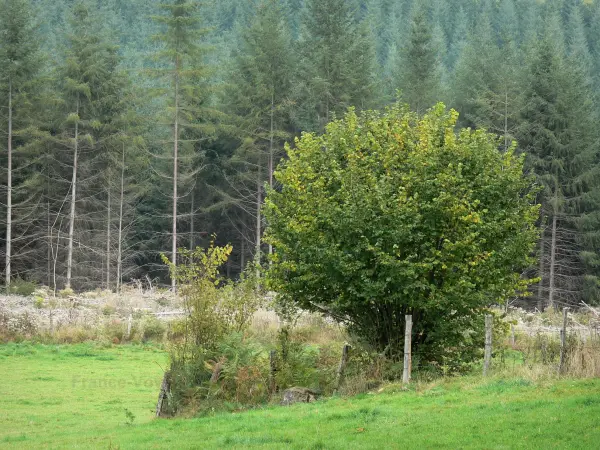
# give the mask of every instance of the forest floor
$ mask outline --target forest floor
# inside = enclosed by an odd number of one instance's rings
[[[28,449],[57,448],[185,449],[191,448],[404,448],[597,448],[600,441],[600,379],[530,381],[523,378],[469,377],[449,378],[426,384],[414,384],[407,390],[392,384],[375,393],[286,407],[273,406],[253,411],[190,419],[154,419],[153,414],[167,355],[155,346],[131,345],[106,347],[90,344],[64,345],[0,344],[0,448]]]

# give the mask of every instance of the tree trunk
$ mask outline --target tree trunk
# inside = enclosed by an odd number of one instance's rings
[[[177,56],[175,71],[175,109],[174,132],[173,167],[173,203],[172,238],[172,264],[176,269],[177,263],[177,223],[178,179],[178,150],[179,128],[178,118],[179,98],[178,94],[179,84],[178,74],[179,68],[179,60]],[[176,279],[172,274],[171,281],[172,291],[176,293]]]
[[[117,292],[120,292],[121,288],[122,280],[122,234],[123,214],[124,192],[124,177],[125,167],[124,163],[125,159],[125,144],[123,143],[122,155],[121,178],[119,212],[118,235],[117,265]]]
[[[554,212],[552,222],[552,231],[550,255],[550,265],[549,286],[548,307],[553,309],[554,305],[555,283],[556,248],[557,221],[557,208],[555,205]]]
[[[540,253],[539,270],[538,275],[540,279],[538,285],[537,290],[538,310],[542,312],[545,308],[543,294],[543,289],[544,267],[544,233],[542,230],[542,234],[540,240]]]
[[[5,279],[6,287],[10,287],[11,277],[11,265],[12,223],[12,111],[12,84],[9,78],[8,91],[8,137],[7,150],[8,154],[7,169],[7,204],[6,227],[6,252]]]
[[[191,199],[190,220],[190,251],[193,251],[194,247],[194,194],[194,189],[192,189],[191,194]]]
[[[106,289],[110,291],[110,271],[111,267],[110,263],[111,253],[111,183],[110,168],[109,171],[108,177],[107,208],[107,226],[106,259]]]
[[[269,184],[270,188],[273,188],[274,157],[274,93],[272,88],[271,102],[270,117],[270,128],[269,151],[269,160],[268,164],[269,178]],[[269,255],[273,255],[273,246],[269,242],[268,249]],[[268,262],[271,264],[271,261]]]
[[[245,268],[245,242],[243,234],[241,237],[241,248],[240,267],[240,272],[244,272]]]
[[[257,177],[257,184],[256,207],[256,220],[255,253],[254,259],[255,259],[256,270],[257,284],[258,289],[258,279],[260,276],[261,250],[261,181],[261,168],[260,166],[261,162],[259,158]]]
[[[67,266],[67,277],[66,288],[71,289],[72,271],[73,241],[74,231],[75,211],[77,178],[78,158],[78,138],[79,126],[79,100],[77,100],[77,107],[76,111],[77,115],[77,120],[75,124],[74,145],[74,152],[72,176],[71,197],[69,224],[68,249]]]
[[[508,91],[505,91],[505,98],[504,125],[504,151],[506,152],[508,148]]]

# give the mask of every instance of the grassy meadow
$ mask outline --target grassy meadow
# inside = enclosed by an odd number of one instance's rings
[[[531,381],[521,378],[498,378],[460,377],[424,384],[415,383],[408,391],[392,384],[375,393],[287,407],[273,406],[258,410],[201,418],[153,419],[153,410],[167,357],[163,351],[151,346],[125,346],[101,347],[90,344],[42,346],[21,343],[0,345],[0,448],[28,449],[51,448],[189,449],[196,448],[403,448],[598,448],[600,440],[600,379]]]

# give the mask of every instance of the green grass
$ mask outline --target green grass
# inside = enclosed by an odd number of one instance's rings
[[[345,449],[350,448],[507,448],[598,448],[600,441],[600,380],[566,380],[538,383],[523,379],[480,379],[468,377],[442,381],[417,392],[390,386],[383,392],[289,407],[270,407],[261,410],[196,419],[154,420],[152,416],[166,356],[152,347],[127,346],[102,349],[91,345],[45,346],[20,344],[0,346],[0,448],[119,448],[123,449],[261,448]],[[126,408],[135,417],[131,425],[125,413]]]

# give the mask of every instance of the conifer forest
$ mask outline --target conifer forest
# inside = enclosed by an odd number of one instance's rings
[[[250,264],[266,265],[275,249],[262,239],[268,225],[262,209],[267,189],[277,189],[276,167],[303,132],[322,133],[328,123],[354,108],[357,112],[382,108],[400,101],[420,116],[440,101],[459,112],[457,127],[483,128],[499,136],[498,152],[506,152],[516,141],[517,153],[525,153],[525,171],[536,179],[540,235],[534,255],[536,262],[522,276],[539,280],[520,304],[540,308],[600,303],[600,56],[600,0],[251,0],[0,0],[0,253],[4,286],[24,280],[58,289],[119,291],[121,285],[135,280],[175,287],[161,254],[176,262],[177,248],[231,244],[233,249],[223,274],[234,279]]]

